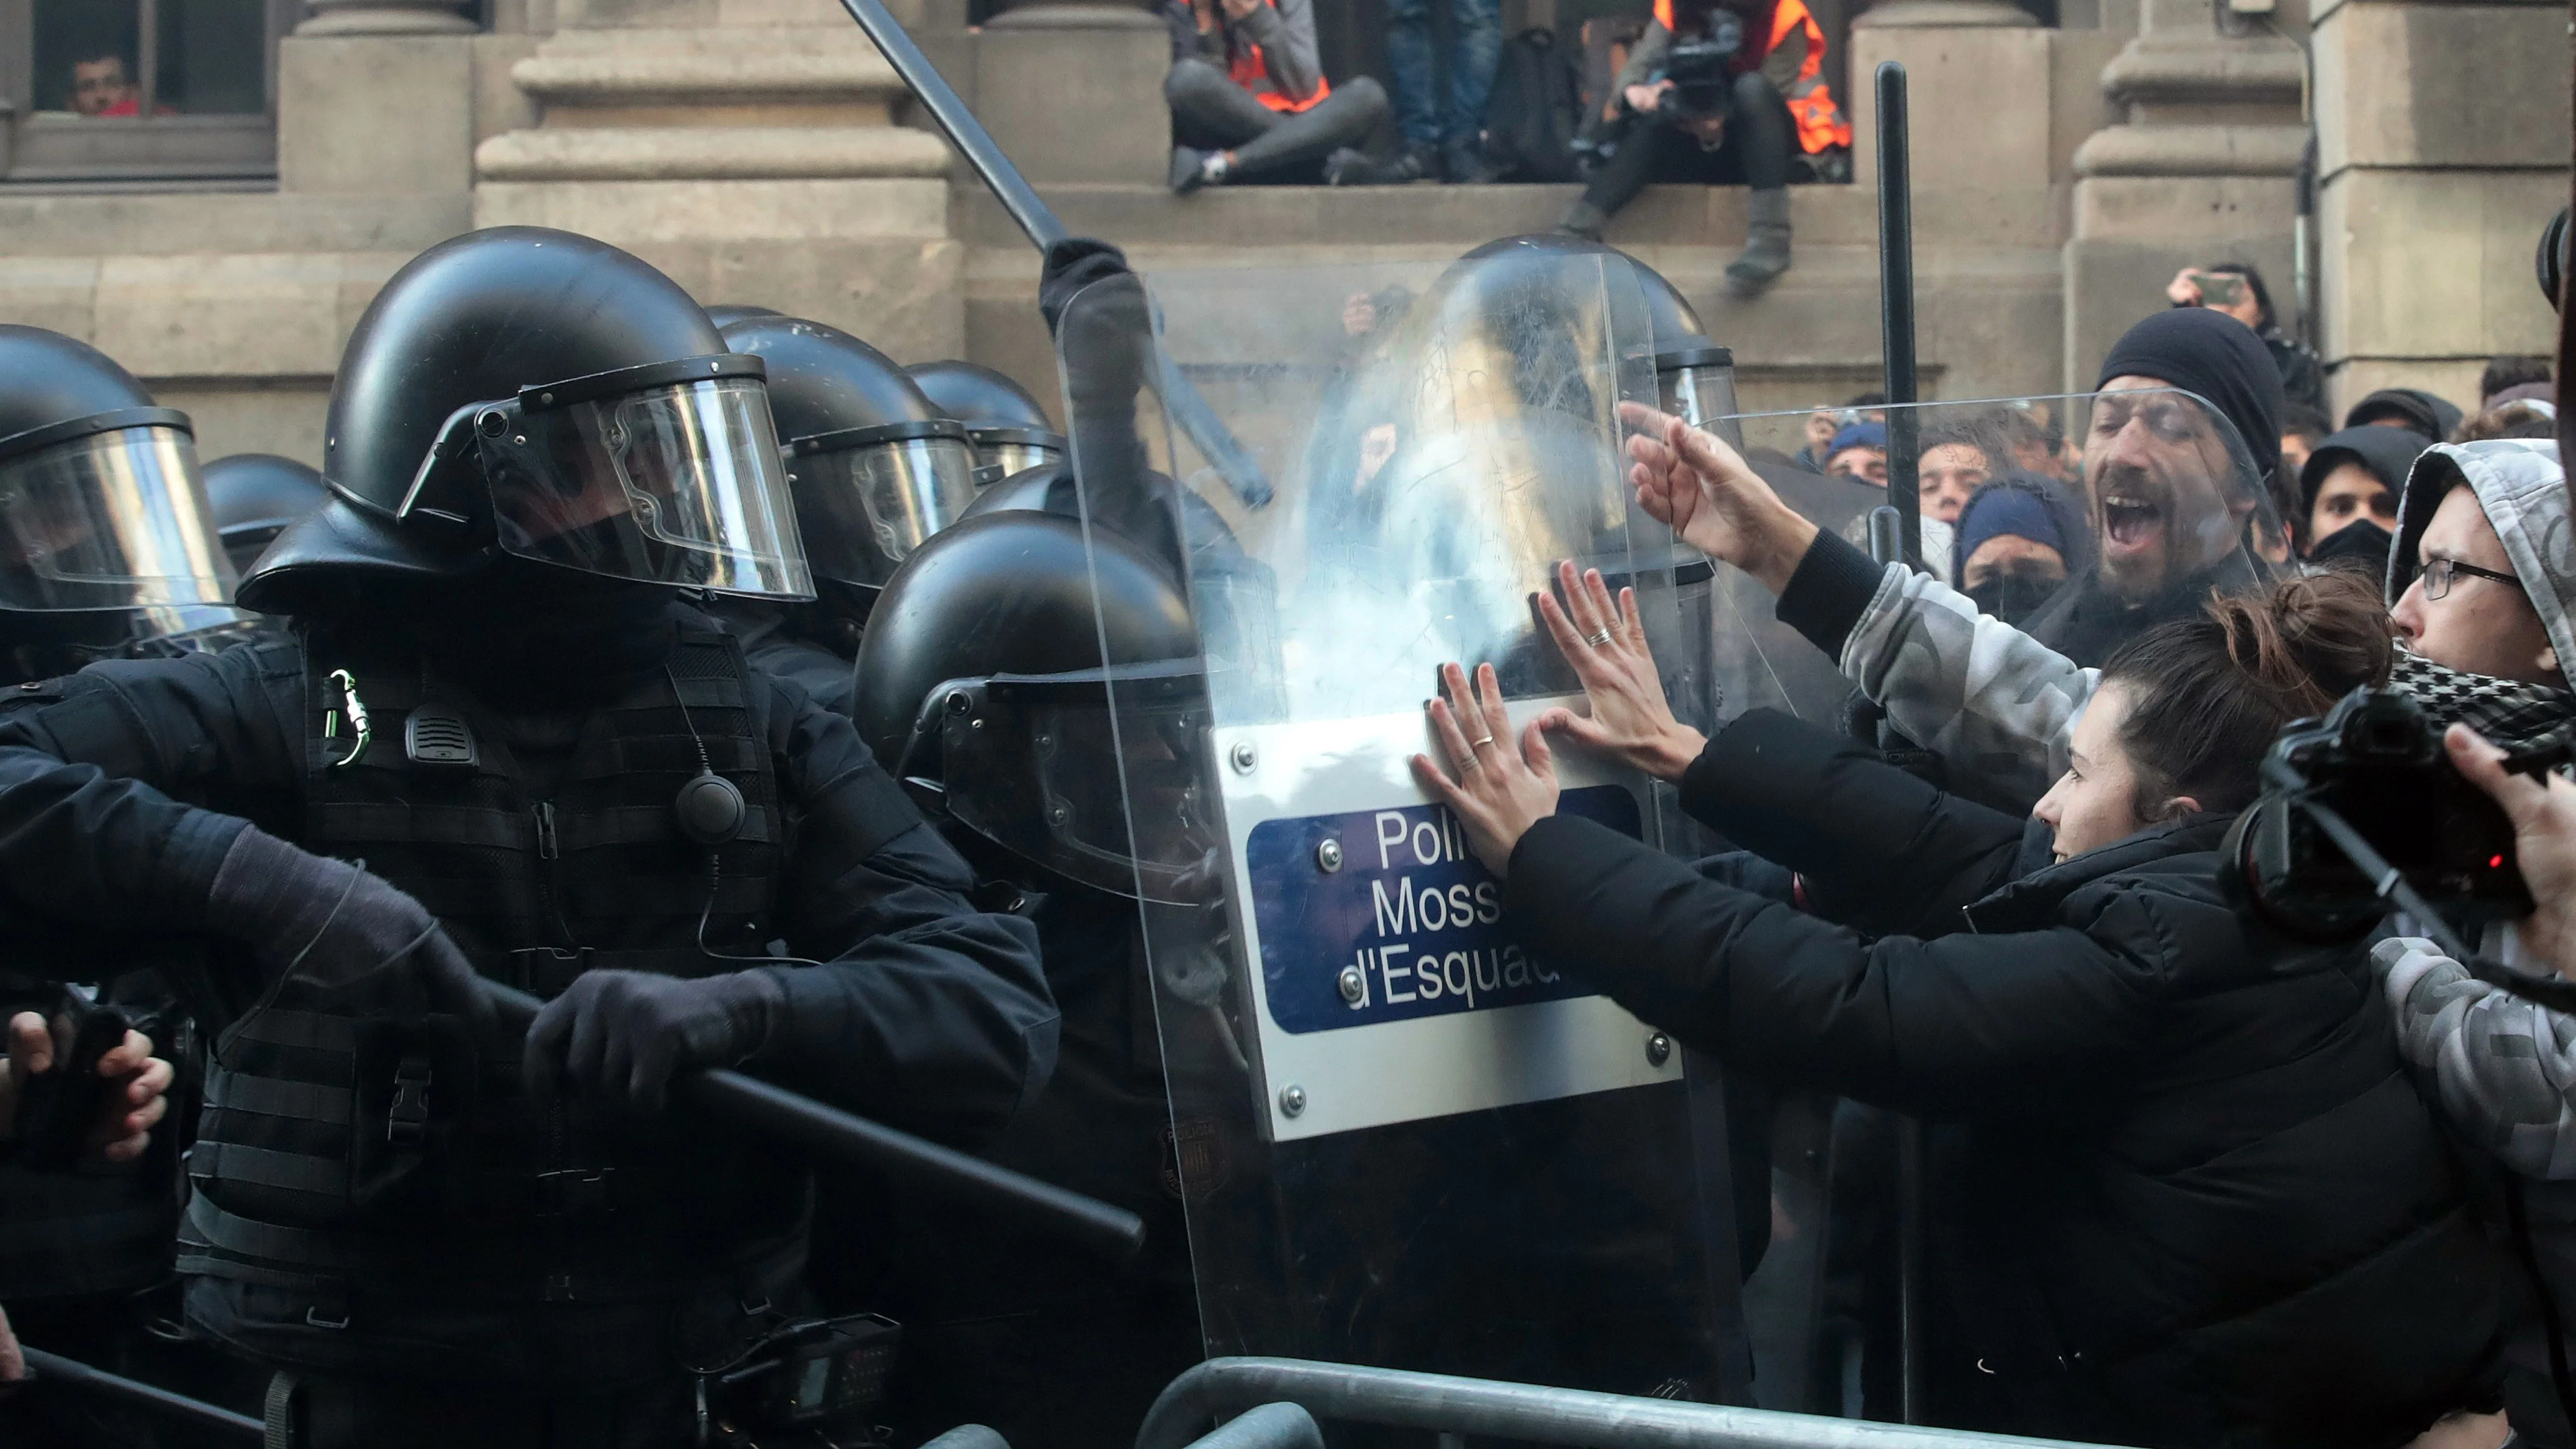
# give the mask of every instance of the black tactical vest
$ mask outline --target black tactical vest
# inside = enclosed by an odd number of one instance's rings
[[[180,1269],[310,1292],[471,1303],[654,1300],[792,1253],[804,1230],[803,1162],[676,1114],[650,1122],[603,1124],[565,1103],[543,1112],[521,1094],[515,1038],[505,1059],[477,1054],[451,1020],[347,1015],[269,1006],[243,1017],[219,1041],[190,1172],[198,1190],[182,1235]],[[702,616],[683,610],[669,669],[586,716],[550,790],[539,796],[512,753],[512,722],[431,675],[409,651],[364,651],[320,633],[306,640],[307,850],[355,861],[422,901],[482,973],[551,998],[584,969],[631,969],[690,976],[742,969],[699,947],[735,956],[766,956],[788,823],[738,645]],[[710,849],[680,834],[673,801],[703,764],[740,788],[749,812],[735,839]],[[354,680],[372,735],[364,752],[344,765],[356,737],[337,670]]]

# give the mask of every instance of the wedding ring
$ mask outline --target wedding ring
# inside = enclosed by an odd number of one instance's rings
[[[1606,626],[1596,633],[1586,636],[1585,642],[1596,648],[1605,646],[1613,638],[1613,631]]]
[[[1494,737],[1490,734],[1471,741],[1471,749],[1481,748],[1494,743]]]

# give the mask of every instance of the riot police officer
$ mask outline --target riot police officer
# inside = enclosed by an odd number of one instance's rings
[[[1181,800],[1131,842],[1119,777],[1169,766],[1203,716],[1189,611],[1167,569],[1146,552],[1098,529],[1087,565],[1081,525],[1046,512],[1009,510],[965,520],[917,550],[888,587],[857,659],[860,732],[965,853],[1037,926],[1049,983],[1065,1016],[1058,1068],[1046,1090],[989,1154],[1002,1163],[1141,1213],[1148,1221],[1146,1257],[1121,1269],[1074,1257],[973,1212],[903,1213],[888,1238],[898,1247],[883,1302],[909,1333],[898,1408],[925,1432],[972,1415],[1024,1449],[1126,1444],[1159,1389],[1201,1356],[1185,1229],[1172,1170],[1173,1135],[1138,919],[1138,897],[1172,899],[1209,845],[1182,825],[1190,810]],[[1128,742],[1124,769],[1111,745],[1106,666],[1183,664],[1160,716],[1171,732]]]
[[[938,411],[895,363],[855,337],[821,324],[774,315],[738,318],[721,329],[731,351],[760,358],[768,370],[768,397],[816,593],[813,603],[790,605],[736,598],[717,605],[716,612],[736,631],[753,666],[793,679],[835,713],[850,714],[850,662],[876,597],[910,551],[957,518],[974,496],[974,462],[965,426]]]
[[[279,1371],[269,1409],[307,1445],[677,1446],[697,1441],[704,1398],[753,1337],[798,1303],[806,1167],[795,1157],[661,1109],[675,1073],[734,1064],[919,1132],[971,1144],[1004,1126],[1052,1067],[1054,1020],[1026,923],[973,909],[967,868],[876,766],[848,722],[746,666],[737,645],[679,590],[810,596],[756,357],[737,356],[680,288],[629,254],[570,233],[509,227],[464,235],[414,258],[374,299],[342,358],[327,429],[331,503],[278,538],[242,591],[246,606],[291,617],[293,639],[176,661],[105,665],[72,680],[62,700],[0,720],[0,886],[14,911],[99,933],[194,932],[229,950],[238,1015],[218,1038],[180,1251],[193,1325]],[[553,998],[525,1033],[499,1030],[478,975]]]
[[[116,362],[75,339],[30,327],[0,325],[0,659],[0,716],[40,707],[64,695],[56,679],[98,659],[180,653],[208,627],[228,624],[234,575],[209,517],[186,414],[163,408]],[[41,1346],[108,1367],[160,1376],[169,1355],[145,1331],[164,1310],[145,1296],[170,1283],[177,1213],[179,1133],[164,1131],[137,1160],[70,1173],[0,1158],[0,1300],[17,1310],[21,1331]],[[0,956],[0,1016],[31,1009],[52,1014],[62,994],[54,979],[79,961],[86,984],[130,1003],[156,1042],[180,1035],[154,982],[114,970],[96,976],[96,953],[71,951],[37,962],[24,930],[13,930],[12,950]],[[0,1438],[13,1430],[65,1445],[127,1445],[150,1428],[128,1412],[58,1397],[0,1409]]]
[[[961,360],[945,360],[914,364],[905,370],[940,412],[966,425],[977,459],[979,487],[1030,469],[1061,461],[1067,450],[1066,438],[1056,430],[1039,400],[1005,374],[986,366]]]
[[[203,465],[205,488],[215,523],[237,575],[246,576],[269,544],[290,525],[324,505],[330,495],[318,471],[294,459],[263,453],[234,454]]]

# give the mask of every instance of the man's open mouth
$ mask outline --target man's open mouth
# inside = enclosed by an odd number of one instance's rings
[[[2163,519],[2161,506],[2130,495],[2113,494],[2105,497],[2103,504],[2106,540],[2112,550],[2127,552],[2146,548],[2160,536]]]

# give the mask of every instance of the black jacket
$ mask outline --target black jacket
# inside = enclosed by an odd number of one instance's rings
[[[2216,893],[2214,848],[2226,822],[2206,817],[2152,830],[2014,881],[2023,821],[1943,795],[1852,744],[1760,710],[1721,732],[1683,780],[1684,807],[1725,834],[1806,876],[1811,901],[1873,935],[1722,885],[1607,828],[1566,816],[1540,822],[1514,851],[1505,912],[1537,950],[1590,977],[1641,1018],[1751,1074],[1885,1105],[1938,1123],[1931,1160],[1936,1260],[1978,1360],[2010,1393],[2012,1431],[2132,1445],[2397,1445],[2452,1408],[2489,1403],[2507,1288],[2465,1205],[2455,1163],[2401,1070],[2390,1025],[2358,950],[2296,946],[2239,917]]]

